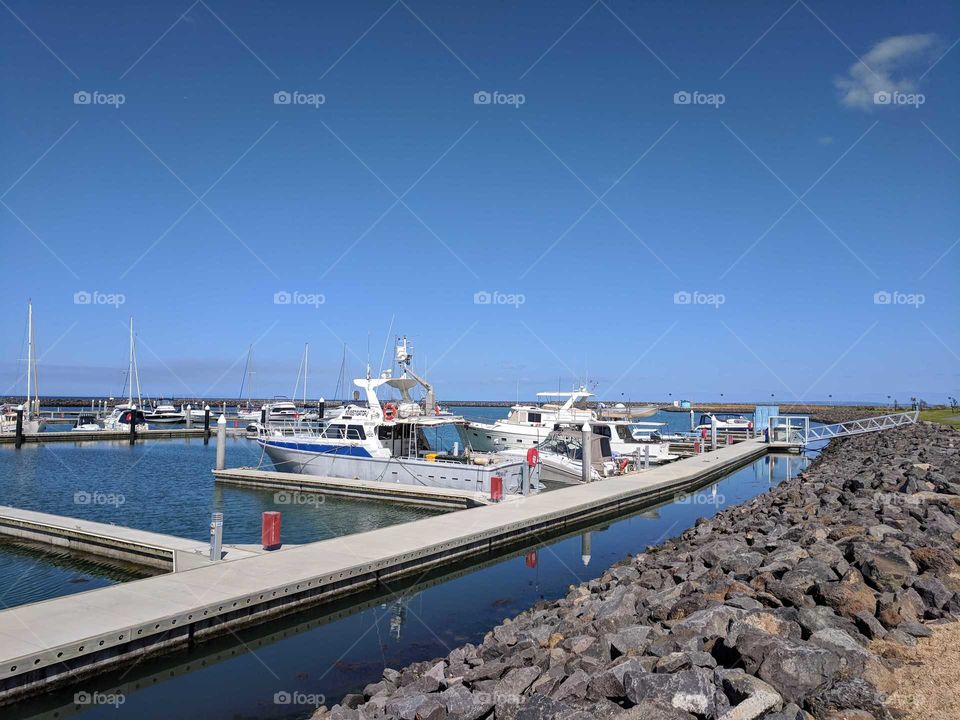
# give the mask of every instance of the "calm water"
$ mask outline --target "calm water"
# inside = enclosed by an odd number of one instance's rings
[[[5,709],[5,716],[25,718],[80,710],[88,718],[165,718],[174,717],[237,718],[308,718],[315,702],[334,703],[344,694],[379,678],[383,669],[442,655],[460,643],[478,642],[494,624],[531,606],[537,599],[562,597],[570,584],[596,577],[614,562],[681,532],[702,516],[711,516],[724,506],[740,503],[774,486],[806,465],[807,458],[794,456],[766,456],[685,500],[588,528],[538,547],[517,548],[474,566],[448,569],[392,586],[382,596],[358,596],[202,645],[189,652],[142,662],[126,670],[98,678],[85,685],[53,693],[35,701]],[[122,706],[73,706],[74,692],[111,692],[117,689],[124,694]],[[286,699],[288,693],[297,703],[276,703]]]

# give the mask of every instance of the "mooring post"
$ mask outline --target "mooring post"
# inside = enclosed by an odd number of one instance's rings
[[[210,560],[220,560],[222,551],[223,513],[218,512],[214,512],[211,517],[210,528]]]
[[[325,400],[322,396],[318,402],[318,419],[322,420],[325,416]]]
[[[192,429],[192,407],[189,403],[188,405],[186,405],[185,421],[187,429]]]
[[[522,496],[528,496],[530,491],[530,484],[531,468],[528,462],[523,462],[521,468],[521,480]]]
[[[711,449],[715,451],[717,448],[717,420],[716,416],[711,416]]]
[[[695,410],[691,409],[689,414],[690,422],[690,430],[691,432],[695,430],[694,415],[694,411]]]
[[[221,414],[217,422],[216,467],[217,470],[223,470],[225,466],[226,434],[226,429],[227,423],[225,415]]]
[[[129,443],[131,446],[135,444],[136,440],[136,432],[137,406],[133,405],[129,411],[128,409],[129,425]]]
[[[207,404],[204,409],[204,443],[206,446],[209,442],[210,434],[210,408]]]
[[[649,444],[644,444],[644,470],[649,469],[650,461],[650,448]]]
[[[267,411],[266,407],[261,407],[260,421],[261,427],[266,427],[266,423]]]
[[[592,429],[587,422],[582,427],[581,431],[582,453],[582,471],[581,478],[582,482],[587,483],[591,482],[592,478],[591,470],[592,470],[591,450],[592,436]]]
[[[588,531],[581,534],[581,558],[584,566],[588,566],[590,562],[592,553],[592,532]]]
[[[23,443],[23,417],[24,411],[22,405],[18,405],[16,411],[15,445],[15,449],[20,449]]]

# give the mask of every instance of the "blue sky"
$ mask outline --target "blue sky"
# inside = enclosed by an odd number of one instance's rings
[[[2,117],[0,239],[6,312],[0,318],[0,390],[17,391],[27,298],[34,299],[42,392],[87,395],[119,392],[126,361],[126,320],[136,318],[142,387],[148,395],[236,395],[247,347],[255,342],[255,388],[260,395],[290,394],[305,341],[311,346],[311,390],[332,394],[345,343],[351,375],[369,358],[376,371],[387,333],[410,335],[442,398],[512,398],[589,379],[601,397],[724,399],[884,399],[889,395],[943,401],[960,387],[959,266],[960,176],[958,7],[951,3],[701,2],[347,3],[178,2],[4,2],[0,15]]]

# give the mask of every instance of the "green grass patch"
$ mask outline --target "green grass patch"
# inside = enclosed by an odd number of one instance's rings
[[[927,421],[946,425],[960,429],[960,412],[949,408],[923,410],[920,414],[920,419]]]

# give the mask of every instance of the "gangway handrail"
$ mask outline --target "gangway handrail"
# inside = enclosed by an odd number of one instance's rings
[[[771,416],[768,420],[768,436],[771,441],[782,442],[793,445],[805,445],[812,442],[821,441],[896,428],[917,423],[919,416],[919,410],[910,411],[817,426],[811,426],[807,416]]]

